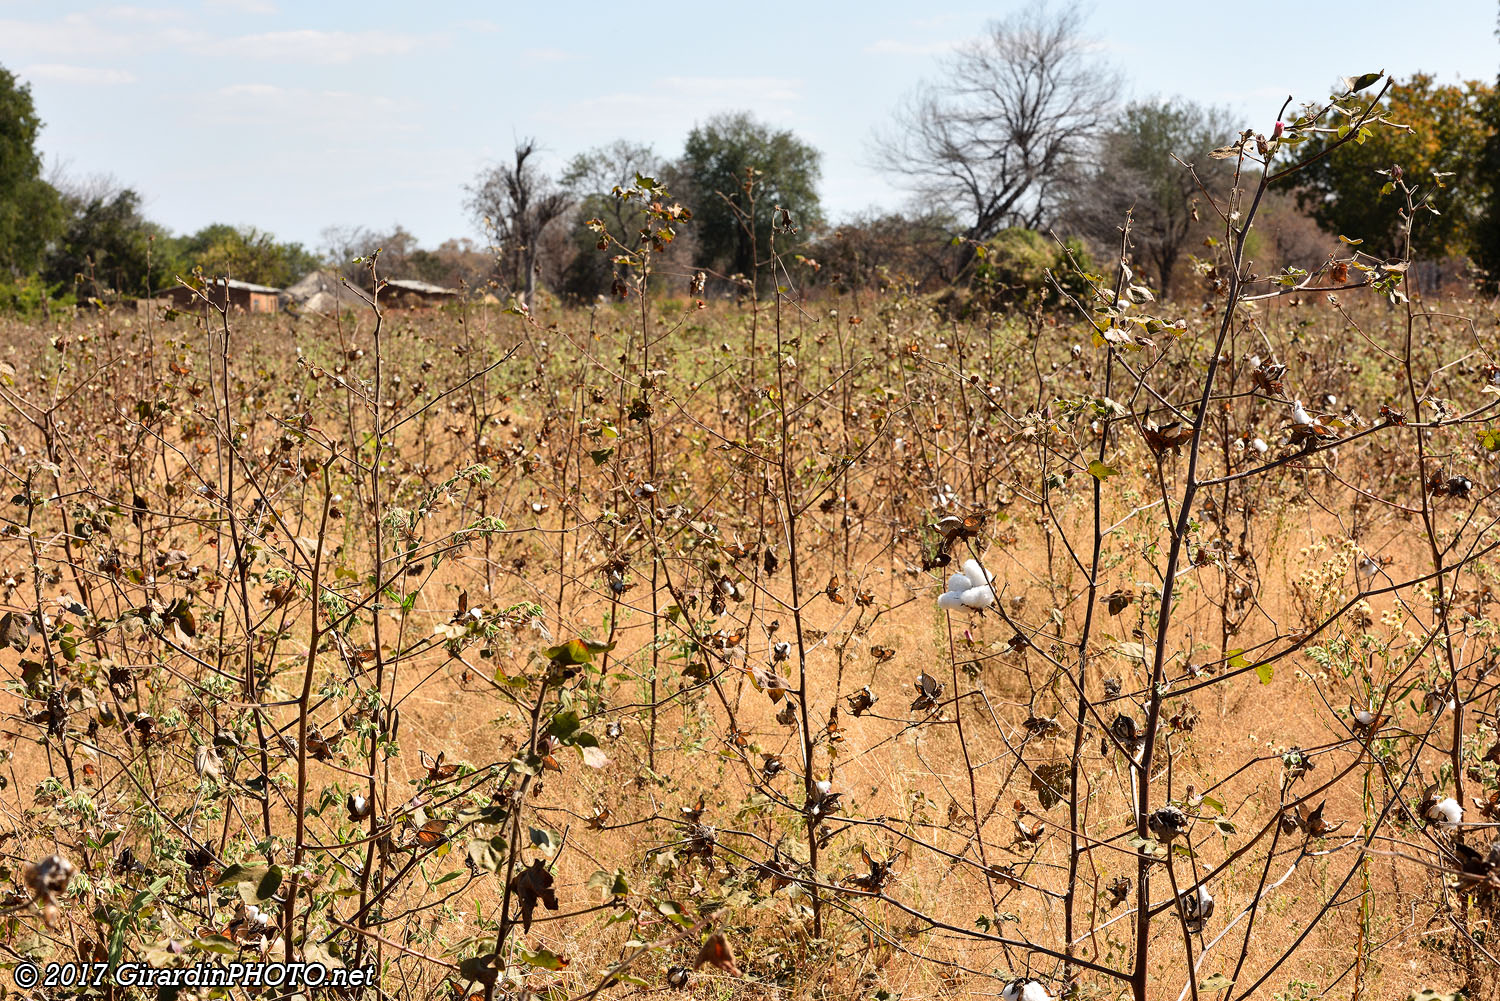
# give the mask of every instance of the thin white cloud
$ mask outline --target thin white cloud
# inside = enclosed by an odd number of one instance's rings
[[[267,0],[205,0],[204,7],[209,10],[256,15],[270,15],[278,12],[277,6]]]
[[[169,22],[184,17],[183,12],[174,8],[144,7],[132,5],[117,5],[97,10],[96,16],[116,21],[121,21],[139,24],[159,24]]]
[[[267,130],[267,139],[289,134],[315,135],[326,141],[368,141],[371,134],[409,132],[416,127],[413,113],[417,107],[413,102],[349,91],[289,87],[263,82],[243,82],[219,88],[204,98],[198,99],[190,122],[193,126],[210,132],[227,124]]]
[[[72,13],[51,21],[0,19],[0,38],[4,39],[9,51],[54,54],[72,60],[84,55],[98,54],[112,57],[171,48],[194,48],[212,40],[199,29],[184,26],[188,19],[144,20],[150,12],[142,8],[120,7],[106,9],[101,16]],[[122,30],[121,23],[136,26],[136,30]]]
[[[352,32],[301,29],[244,35],[227,40],[224,47],[231,52],[253,59],[306,63],[343,64],[362,58],[394,56],[408,54],[420,46],[424,39],[416,35],[377,30]]]
[[[130,72],[114,68],[54,63],[30,65],[20,70],[21,79],[38,79],[59,83],[94,86],[107,85],[121,85],[135,82],[137,78]]]
[[[921,18],[911,19],[910,24],[914,27],[920,29],[929,29],[944,26],[957,20],[961,16],[952,12]]]
[[[863,50],[868,54],[917,56],[927,56],[945,53],[954,50],[959,43],[952,41],[920,42],[910,42],[891,39],[882,39],[868,45]]]
[[[572,54],[565,50],[558,48],[543,47],[524,50],[520,55],[522,61],[530,63],[551,63],[562,62],[572,58]]]
[[[683,129],[710,115],[727,110],[746,109],[781,122],[793,116],[802,98],[800,80],[781,77],[683,77],[659,78],[646,90],[611,93],[572,102],[557,112],[541,116],[574,129],[619,129],[626,122],[642,134]]]
[[[793,102],[801,99],[801,81],[793,78],[764,76],[748,77],[695,77],[668,77],[658,80],[657,85],[668,92],[683,96],[693,96],[716,102],[736,97],[757,102]]]

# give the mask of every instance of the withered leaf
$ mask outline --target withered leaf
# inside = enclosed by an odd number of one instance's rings
[[[553,887],[555,878],[548,870],[543,859],[535,859],[532,864],[514,877],[511,882],[510,889],[517,899],[521,910],[523,931],[529,931],[535,907],[539,901],[549,910],[555,911],[559,909],[559,903]]]
[[[694,970],[706,965],[710,965],[734,977],[739,977],[743,975],[736,965],[733,950],[726,936],[721,932],[716,932],[705,939],[695,960]]]

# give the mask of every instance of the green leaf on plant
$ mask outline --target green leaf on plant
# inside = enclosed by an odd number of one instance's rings
[[[616,869],[612,874],[601,870],[592,874],[587,883],[589,887],[604,890],[611,895],[618,896],[628,895],[630,891],[628,883],[622,870]]]
[[[563,970],[568,964],[567,959],[544,948],[533,952],[529,951],[522,947],[517,947],[517,955],[522,961],[534,967],[551,971]]]
[[[1104,463],[1097,459],[1090,462],[1088,466],[1088,472],[1098,480],[1102,481],[1120,472],[1118,468]]]
[[[467,847],[467,857],[477,870],[497,873],[504,864],[505,839],[498,835],[490,839],[470,841]]]
[[[543,655],[556,664],[566,666],[581,665],[591,663],[593,658],[593,653],[588,645],[580,639],[574,638],[564,643],[544,650]]]

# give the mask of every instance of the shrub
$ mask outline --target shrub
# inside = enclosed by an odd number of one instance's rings
[[[0,279],[0,312],[30,320],[48,317],[51,306],[71,307],[76,303],[72,292],[62,294],[62,284],[50,285],[37,275],[27,275],[8,280]]]

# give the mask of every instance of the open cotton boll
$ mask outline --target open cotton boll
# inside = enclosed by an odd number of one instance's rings
[[[1001,994],[1002,1001],[1055,1001],[1043,985],[1036,980],[1023,978],[1011,982],[1004,987]]]
[[[962,564],[960,572],[955,573],[948,578],[945,591],[938,596],[938,607],[949,610],[963,608],[982,609],[995,604],[996,595],[992,586],[993,577],[974,559],[968,559]]]
[[[978,609],[988,607],[995,602],[995,594],[993,589],[990,585],[986,584],[978,587],[974,587],[964,591],[961,596],[961,602],[963,606]]]
[[[1268,450],[1268,445],[1262,438],[1256,437],[1251,443],[1252,448],[1258,453],[1265,454]]]
[[[1315,423],[1313,418],[1304,407],[1301,400],[1297,398],[1294,402],[1292,416],[1292,420],[1299,425],[1311,425]]]
[[[1427,818],[1436,822],[1443,828],[1456,828],[1462,821],[1463,811],[1457,800],[1452,797],[1447,797],[1432,804],[1426,811]]]
[[[962,563],[962,572],[967,578],[971,587],[977,587],[992,582],[993,578],[988,572],[983,569],[977,561],[971,558]]]

